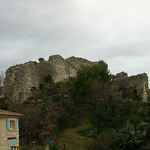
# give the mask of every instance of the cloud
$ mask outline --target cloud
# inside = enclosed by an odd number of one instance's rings
[[[59,54],[66,58],[66,57],[75,56],[83,57],[92,61],[105,60],[114,74],[123,70],[129,72],[129,74],[136,73],[146,72],[150,74],[149,68],[150,60],[148,59],[150,55],[149,51],[150,47],[149,41],[150,37],[150,23],[149,19],[150,15],[150,1],[148,0],[143,1],[139,0],[128,0],[124,1],[118,0],[61,0],[24,0],[20,1],[16,0],[1,0],[0,3],[0,57],[0,70],[6,70],[9,66],[32,60],[36,60],[40,57],[48,58],[50,55]]]

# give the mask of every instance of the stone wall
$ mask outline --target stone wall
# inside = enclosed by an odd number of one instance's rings
[[[28,63],[23,64],[12,67],[9,68],[6,72],[6,76],[4,82],[3,90],[2,93],[4,97],[7,97],[7,100],[13,101],[14,102],[19,100],[20,101],[26,99],[31,93],[30,89],[32,88],[30,87],[35,87],[39,86],[39,77],[37,69],[35,66],[36,65],[32,62],[28,62]]]
[[[32,87],[39,88],[39,85],[43,83],[46,76],[51,75],[54,82],[61,82],[66,80],[70,77],[75,77],[80,66],[91,65],[96,63],[94,63],[82,58],[72,57],[71,57],[67,59],[62,58],[60,55],[53,55],[55,56],[50,56],[48,61],[43,60],[38,63],[34,62],[31,61],[26,63],[11,67],[6,71],[6,76],[4,82],[3,92],[2,93],[3,97],[7,97],[7,100],[12,102],[19,101],[23,101],[31,96],[31,89]]]
[[[11,67],[6,71],[6,75],[2,92],[2,96],[8,98],[6,99],[10,102],[22,102],[31,96],[31,88],[39,88],[39,85],[44,83],[44,80],[46,76],[51,75],[52,78],[54,82],[61,82],[65,81],[70,77],[75,77],[77,73],[77,72],[81,66],[89,65],[93,65],[97,63],[98,62],[92,62],[88,60],[81,58],[76,57],[72,57],[65,59],[63,58],[59,55],[52,55],[54,56],[50,56],[48,61],[43,60],[38,63],[37,62],[33,62],[31,61],[26,63]],[[146,74],[142,74],[135,76],[128,77],[127,73],[123,72],[113,76],[113,80],[119,85],[124,84],[125,87],[130,87],[134,86],[137,89],[138,95],[141,101],[146,102],[148,97],[148,78]]]
[[[1,115],[0,120],[0,150],[10,150],[10,142],[8,138],[12,137],[16,137],[15,142],[15,146],[19,146],[19,129],[17,124],[17,130],[14,129],[10,130],[12,129],[8,130],[6,129],[6,125],[7,119],[12,117],[13,116],[3,117]],[[18,121],[18,119],[16,118],[14,119],[17,119],[17,123]]]
[[[113,76],[113,78],[114,82],[118,84],[118,86],[122,86],[126,88],[132,88],[136,89],[137,93],[137,95],[140,101],[145,102],[149,101],[148,100],[149,93],[148,82],[148,77],[146,73],[140,74],[133,76],[128,77],[127,73],[123,72],[116,74],[116,76]]]

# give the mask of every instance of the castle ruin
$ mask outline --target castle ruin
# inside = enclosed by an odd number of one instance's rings
[[[77,72],[81,66],[90,65],[96,64],[98,62],[92,62],[88,60],[81,58],[75,57],[71,57],[67,59],[62,58],[60,55],[52,55],[54,56],[50,56],[48,61],[41,59],[39,63],[31,61],[24,64],[17,65],[9,68],[6,72],[6,76],[4,82],[3,90],[2,95],[12,102],[22,102],[30,97],[32,93],[31,90],[32,87],[39,88],[39,85],[43,83],[46,76],[50,75],[51,76],[53,81],[56,82],[61,82],[65,81],[70,77],[75,77],[77,73]],[[119,86],[122,85],[127,88],[130,87],[135,87],[140,101],[147,102],[148,98],[149,89],[148,88],[148,78],[146,74],[147,73],[137,75],[135,76],[128,77],[127,73],[122,72],[114,76],[113,77],[114,83],[118,84]]]

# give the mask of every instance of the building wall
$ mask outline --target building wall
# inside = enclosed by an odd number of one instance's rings
[[[8,131],[7,126],[7,122],[8,118],[13,118],[9,116],[7,117],[0,117],[0,150],[10,150],[10,140],[8,138],[16,137],[15,142],[15,146],[19,146],[19,129],[18,122],[18,118],[14,118],[17,120],[17,129],[9,129]]]

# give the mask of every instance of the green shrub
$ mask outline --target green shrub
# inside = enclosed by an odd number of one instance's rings
[[[141,131],[142,134],[145,130],[146,132],[146,128],[147,128],[149,124],[147,122],[143,122],[139,124],[137,128],[140,132]]]
[[[149,139],[150,141],[150,126],[148,126],[146,130],[146,139]]]
[[[49,75],[45,77],[45,82],[47,83],[51,83],[52,82],[52,78],[51,75]]]
[[[111,143],[110,136],[105,132],[100,133],[98,136],[97,135],[94,145],[93,149],[94,147],[94,150],[109,150],[110,148]]]
[[[32,62],[36,65],[37,65],[37,62],[35,61]]]
[[[4,110],[7,110],[8,108],[8,104],[6,103],[6,99],[4,98],[0,98],[0,108]]]
[[[55,145],[54,141],[51,141],[49,145],[49,150],[58,150],[57,146]]]
[[[42,57],[38,59],[40,63],[41,62],[44,61],[44,57],[43,59]]]
[[[144,142],[143,136],[141,132],[139,131],[133,131],[131,125],[128,123],[126,127],[121,130],[117,133],[116,131],[114,135],[114,140],[115,144],[116,144],[121,148],[124,150],[140,149],[141,144]]]
[[[39,84],[39,89],[42,90],[43,90],[44,86],[43,84]]]

